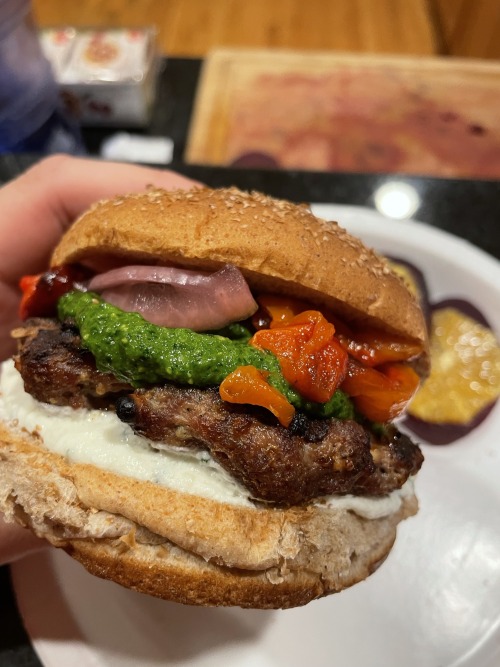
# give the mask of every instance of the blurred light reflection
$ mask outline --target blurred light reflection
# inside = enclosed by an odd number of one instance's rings
[[[389,181],[377,189],[374,194],[374,200],[376,208],[384,215],[396,219],[404,219],[409,218],[416,212],[420,205],[421,201],[419,196],[415,188],[407,183],[395,181]]]

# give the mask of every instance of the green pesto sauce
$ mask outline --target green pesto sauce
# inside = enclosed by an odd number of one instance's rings
[[[105,302],[96,293],[73,291],[59,299],[58,314],[61,320],[70,319],[74,320],[80,332],[82,343],[94,356],[99,370],[112,372],[116,377],[138,387],[169,380],[177,383],[198,386],[220,385],[226,376],[240,366],[251,365],[269,373],[268,382],[285,395],[289,402],[297,408],[315,416],[352,419],[354,412],[351,400],[342,392],[337,390],[327,403],[316,403],[307,401],[286,381],[281,372],[278,359],[271,353],[256,349],[247,343],[248,338],[238,329],[230,331],[235,339],[215,333],[199,333],[183,328],[167,328],[148,323],[139,313],[128,313]]]

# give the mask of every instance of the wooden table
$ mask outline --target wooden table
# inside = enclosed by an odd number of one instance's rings
[[[128,26],[151,24],[157,26],[160,51],[170,55],[198,57],[217,47],[285,48],[307,50],[336,50],[357,52],[418,55],[445,54],[486,58],[500,58],[500,3],[496,0],[216,0],[80,0],[74,3],[63,0],[33,0],[36,19],[41,27],[65,24],[76,26]]]
[[[160,50],[169,55],[192,56],[203,56],[212,48],[219,46],[303,48],[308,49],[342,49],[362,51],[429,54],[435,51],[434,29],[424,0],[260,0],[94,0],[81,0],[75,3],[62,0],[34,0],[36,18],[41,26],[66,23],[76,26],[89,25],[117,25],[121,26],[153,24],[157,27]]]

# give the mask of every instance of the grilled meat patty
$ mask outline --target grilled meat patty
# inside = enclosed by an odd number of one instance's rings
[[[410,474],[417,473],[422,461],[420,450],[405,436],[390,429],[378,443],[372,443],[371,434],[357,422],[349,420],[313,420],[301,415],[288,429],[281,427],[266,410],[232,405],[221,400],[217,391],[166,385],[138,391],[117,401],[117,415],[129,423],[136,432],[151,439],[182,446],[207,448],[216,460],[248,489],[255,498],[285,505],[295,505],[323,495],[348,493],[382,495],[402,486]]]
[[[82,348],[78,330],[70,324],[60,324],[57,320],[42,318],[30,318],[24,326],[15,330],[13,334],[19,341],[19,351],[15,360],[16,368],[22,375],[26,391],[39,401],[61,406],[68,405],[74,408],[104,408],[113,407],[116,398],[124,392],[134,391],[130,385],[119,380],[111,373],[104,373],[96,369],[94,357],[88,350]]]
[[[152,439],[179,445],[208,449],[213,457],[251,492],[252,497],[284,505],[294,505],[329,493],[348,493],[363,472],[373,472],[375,468],[370,452],[370,440],[367,432],[358,424],[352,421],[329,420],[324,436],[315,443],[280,426],[263,410],[255,409],[247,410],[243,407],[225,403],[220,398],[216,389],[210,390],[179,387],[169,384],[164,386],[136,392],[129,398],[120,399],[117,406],[118,416],[122,415],[125,406],[127,419],[135,431]]]
[[[24,379],[26,390],[40,401],[75,407],[116,409],[118,416],[140,434],[152,440],[177,446],[208,450],[216,461],[245,486],[254,498],[283,506],[296,505],[327,494],[384,495],[402,486],[408,477],[419,470],[423,457],[418,447],[393,427],[389,427],[377,438],[357,422],[346,420],[315,420],[298,413],[287,430],[264,409],[229,404],[221,400],[216,389],[200,389],[169,384],[136,390],[111,375],[97,370],[92,355],[81,347],[78,332],[70,325],[61,325],[53,320],[37,319],[29,321],[16,334],[20,341],[16,365]]]

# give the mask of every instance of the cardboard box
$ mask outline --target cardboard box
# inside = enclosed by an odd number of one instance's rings
[[[149,121],[156,92],[159,64],[155,46],[155,32],[153,28],[122,29],[94,29],[76,30],[72,28],[42,30],[41,37],[42,47],[46,56],[50,61],[66,102],[76,115],[82,125],[132,127],[142,127]]]

